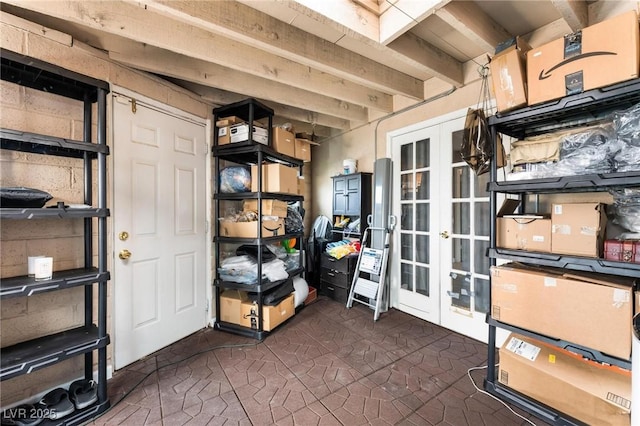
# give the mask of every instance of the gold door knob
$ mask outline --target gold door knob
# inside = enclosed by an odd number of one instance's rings
[[[440,236],[444,239],[448,239],[449,237],[449,235],[447,231],[444,231],[440,233]]]
[[[124,260],[128,259],[131,255],[131,253],[129,250],[125,249],[124,249],[120,251],[119,256],[120,259]]]
[[[127,231],[123,231],[119,233],[119,239],[122,241],[126,241],[129,237],[129,235]]]

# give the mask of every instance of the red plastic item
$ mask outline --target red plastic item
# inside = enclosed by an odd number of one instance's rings
[[[640,240],[605,240],[604,253],[605,259],[610,260],[624,262],[636,263],[640,264]]]

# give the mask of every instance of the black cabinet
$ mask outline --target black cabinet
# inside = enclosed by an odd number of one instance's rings
[[[371,213],[372,193],[372,173],[356,173],[354,174],[336,176],[332,177],[333,181],[333,199],[332,210],[334,225],[343,218],[349,218],[349,221],[341,228],[334,227],[334,232],[360,235],[360,231],[365,229],[368,217]],[[357,228],[352,224],[360,219],[360,224]]]
[[[91,208],[73,208],[59,204],[57,208],[0,208],[0,222],[2,226],[9,226],[8,220],[66,220],[79,218],[84,220],[84,267],[54,272],[51,280],[38,281],[28,276],[0,278],[0,297],[2,301],[14,297],[31,297],[37,294],[77,286],[84,286],[84,326],[0,348],[0,381],[29,373],[79,355],[84,357],[84,379],[93,379],[93,354],[97,351],[98,401],[90,406],[46,424],[84,424],[109,408],[107,392],[107,356],[106,347],[110,341],[107,331],[107,283],[110,277],[107,267],[107,219],[109,212],[107,205],[106,166],[109,149],[106,143],[106,100],[109,89],[108,83],[90,78],[20,54],[1,50],[2,80],[80,101],[84,107],[83,140],[76,141],[9,129],[0,129],[0,148],[22,152],[84,159],[84,203]],[[93,105],[97,113],[97,141],[91,141]],[[93,290],[97,284],[98,305],[94,311]],[[98,193],[93,194],[94,182],[93,173],[97,171],[95,187]],[[97,225],[97,245],[94,245],[95,222]],[[94,246],[98,250],[94,257]]]
[[[518,138],[536,135],[556,130],[593,124],[608,116],[614,111],[625,110],[640,102],[640,80],[636,79],[610,86],[574,95],[554,101],[490,117],[489,124],[494,142],[498,133]],[[490,193],[490,217],[497,217],[497,195],[501,193],[517,195],[524,203],[528,195],[606,191],[612,188],[640,187],[640,171],[580,175],[511,181],[498,181],[496,164],[493,160],[491,167],[491,178],[488,186]],[[492,394],[512,403],[552,424],[575,424],[575,420],[540,403],[499,383],[497,379],[495,345],[497,328],[503,328],[559,347],[568,348],[596,361],[631,369],[631,360],[611,357],[589,348],[585,348],[572,342],[554,339],[497,321],[488,314],[487,321],[489,325],[488,352],[488,365],[485,389]],[[496,222],[492,221],[490,227],[490,247],[488,254],[491,259],[491,264],[495,266],[498,259],[517,261],[535,265],[550,266],[569,270],[594,272],[636,278],[640,277],[640,264],[610,261],[605,259],[532,252],[499,248],[496,244]]]
[[[247,284],[215,278],[214,283],[214,290],[216,309],[216,317],[215,328],[221,330],[262,340],[269,333],[263,329],[263,299],[265,294],[284,284],[285,280],[273,281],[263,278],[262,269],[264,249],[267,244],[278,244],[282,241],[294,239],[301,243],[303,238],[303,232],[290,233],[280,232],[276,234],[264,235],[260,232],[265,201],[272,200],[287,202],[303,202],[303,196],[289,192],[270,192],[262,190],[266,177],[263,168],[257,165],[276,165],[295,169],[295,176],[301,176],[303,161],[278,153],[272,149],[271,131],[268,132],[268,139],[266,144],[250,142],[250,132],[247,141],[218,145],[218,130],[217,125],[214,129],[214,141],[213,152],[216,181],[214,199],[214,223],[215,228],[214,247],[216,272],[221,267],[223,253],[229,248],[234,249],[243,244],[257,246],[257,281]],[[249,327],[221,320],[221,310],[220,295],[226,289],[234,289],[258,294],[257,320]],[[255,200],[259,217],[255,224],[255,237],[224,236],[219,220],[225,216],[225,211],[248,200]],[[215,123],[222,117],[234,116],[250,124],[256,119],[266,119],[271,129],[273,110],[253,99],[243,101],[213,109]],[[250,192],[224,193],[220,191],[220,171],[226,166],[243,166],[252,169],[252,178],[255,182]],[[303,270],[300,259],[297,266],[289,267],[287,271],[290,277],[301,274]]]
[[[358,255],[354,254],[337,259],[326,253],[322,253],[320,263],[320,274],[321,292],[327,296],[341,303],[346,303],[355,271]]]

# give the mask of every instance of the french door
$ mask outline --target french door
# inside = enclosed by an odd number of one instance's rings
[[[394,192],[393,208],[399,224],[394,232],[394,247],[399,247],[392,255],[391,304],[398,309],[481,341],[487,341],[487,327],[484,317],[489,308],[489,260],[486,256],[489,240],[489,195],[486,190],[488,175],[477,176],[462,160],[460,154],[465,110],[393,133],[390,137],[390,150],[394,164]]]

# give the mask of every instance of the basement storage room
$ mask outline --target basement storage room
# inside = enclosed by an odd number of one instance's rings
[[[625,0],[379,0],[53,1],[9,0],[0,3],[0,409],[2,425],[503,425],[640,425],[640,2]]]

